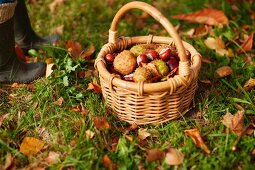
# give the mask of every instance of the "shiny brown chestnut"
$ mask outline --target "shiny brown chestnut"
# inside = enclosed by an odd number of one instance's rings
[[[158,52],[157,52],[154,50],[147,50],[142,54],[145,54],[149,60],[154,60],[159,58],[159,56]]]
[[[149,61],[146,55],[144,54],[140,54],[137,58],[137,62],[138,66],[142,66],[142,63],[148,63]]]
[[[105,55],[105,59],[107,63],[112,64],[114,60],[115,56],[112,54],[109,53]]]
[[[170,69],[171,70],[175,70],[173,69],[178,68],[179,64],[178,60],[174,57],[171,56],[169,60],[167,61],[166,62],[166,63]]]
[[[164,61],[170,60],[169,59],[171,55],[171,49],[169,48],[165,48],[167,49],[163,49],[159,54],[159,58],[163,60]]]

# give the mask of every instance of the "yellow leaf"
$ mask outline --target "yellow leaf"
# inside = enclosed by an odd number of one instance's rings
[[[33,155],[37,153],[42,150],[44,145],[45,145],[45,142],[35,138],[31,137],[25,137],[22,142],[20,148],[20,152],[27,156]]]
[[[251,78],[250,79],[246,81],[243,87],[244,89],[248,91],[255,88],[255,79]]]
[[[219,78],[225,77],[233,73],[233,69],[231,67],[227,66],[225,66],[218,68],[216,71],[217,76],[221,77]]]

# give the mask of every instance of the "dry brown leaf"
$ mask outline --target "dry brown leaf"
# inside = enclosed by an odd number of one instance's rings
[[[91,44],[87,50],[81,54],[81,58],[86,59],[86,60],[90,59],[91,55],[95,52],[95,48],[93,44]]]
[[[212,37],[208,37],[204,42],[206,46],[210,49],[212,49],[216,51],[216,53],[222,56],[227,55],[225,56],[229,56],[229,52],[226,48],[225,50],[225,44],[223,40],[219,37],[214,38]]]
[[[249,36],[248,36],[242,44],[241,47],[242,48],[238,50],[237,53],[247,52],[251,50],[252,48],[253,42],[254,32]]]
[[[82,53],[82,45],[78,42],[73,41],[75,40],[68,40],[68,42],[66,44],[66,48],[68,51],[71,57],[76,58],[76,59],[79,58]]]
[[[165,160],[166,164],[171,165],[179,165],[183,162],[184,158],[184,157],[183,153],[174,148],[170,148],[166,154]]]
[[[104,155],[103,159],[103,163],[105,168],[110,168],[112,164],[112,162],[110,158],[109,159],[108,155]]]
[[[15,160],[13,156],[9,153],[7,153],[4,166],[3,167],[2,166],[3,170],[16,170]],[[0,167],[1,169],[1,165]]]
[[[246,91],[249,91],[255,88],[255,79],[251,78],[250,79],[246,81],[243,87]]]
[[[54,13],[57,7],[57,6],[61,5],[66,1],[64,0],[55,0],[49,4],[49,6],[51,13]]]
[[[58,162],[60,158],[60,153],[56,152],[50,151],[47,157],[46,159],[45,157],[45,161],[49,164],[54,164],[58,163]]]
[[[51,63],[52,64],[47,64],[45,77],[48,78],[53,72],[54,67],[55,69],[55,64]]]
[[[230,22],[229,21],[225,14],[221,11],[216,9],[208,8],[209,9],[205,9],[199,10],[195,12],[187,14],[183,14],[174,16],[170,16],[174,19],[184,20],[187,21],[191,22],[200,23],[211,25],[215,25],[219,26],[226,25]]]
[[[114,136],[111,140],[110,144],[111,148],[111,151],[115,151],[116,150],[119,139],[119,137],[118,136]]]
[[[98,82],[93,81],[95,82],[91,82],[88,84],[88,88],[85,90],[92,90],[97,93],[102,93],[101,86],[96,83]]]
[[[57,104],[55,105],[62,106],[64,100],[63,97],[59,97],[61,98],[57,98],[59,99],[53,103]]]
[[[217,76],[221,77],[219,78],[225,77],[233,73],[233,69],[231,67],[227,66],[225,66],[218,68],[216,71]]]
[[[97,116],[93,118],[93,122],[95,127],[99,130],[103,130],[108,129],[110,128],[110,124],[108,122],[105,117],[99,116]]]
[[[83,115],[87,115],[88,111],[87,110],[81,102],[79,105],[75,106],[69,110],[71,111],[78,112]]]
[[[86,130],[85,134],[86,138],[92,139],[94,137],[95,133],[94,132],[90,130]]]
[[[152,149],[147,151],[147,155],[146,160],[149,162],[151,162],[163,159],[164,155],[165,155],[163,151],[161,151],[158,149]]]
[[[180,33],[181,35],[186,36],[189,38],[195,38],[193,39],[197,38],[202,37],[208,34],[212,28],[210,26],[206,25],[201,25],[196,28],[192,28],[186,32],[182,33]]]
[[[223,117],[222,123],[227,127],[233,132],[237,134],[238,135],[240,135],[244,128],[245,128],[244,123],[244,115],[245,111],[243,110],[238,110],[236,114],[234,115],[233,115],[230,113],[228,113],[225,115]]]
[[[200,134],[200,133],[199,129],[195,128],[196,129],[192,129],[186,130],[184,131],[186,135],[187,134],[190,138],[191,136],[191,138],[196,145],[202,149],[208,154],[212,153],[211,152],[205,144]]]
[[[78,77],[81,78],[94,77],[96,75],[95,70],[85,70],[87,71],[82,71],[78,72]]]
[[[11,86],[11,88],[18,88],[22,86],[22,84],[17,83],[13,83]]]
[[[9,115],[8,112],[7,114],[1,115],[0,118],[0,127],[1,127],[4,121]]]
[[[27,156],[33,155],[37,153],[42,150],[45,144],[45,142],[35,138],[31,137],[25,137],[22,142],[20,146],[20,152]]]
[[[212,84],[212,82],[210,80],[206,79],[204,80],[200,80],[200,82],[207,84]]]
[[[52,32],[53,34],[62,35],[64,30],[64,25],[59,25],[61,26],[58,26],[52,29]]]
[[[141,128],[138,130],[138,139],[143,140],[150,136],[151,136],[151,132],[150,134],[147,129]]]

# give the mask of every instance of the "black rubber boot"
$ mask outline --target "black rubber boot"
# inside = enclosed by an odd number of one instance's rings
[[[28,14],[25,2],[24,0],[17,0],[17,4],[14,15],[14,24],[15,40],[19,47],[26,52],[30,49],[40,49],[43,45],[47,44],[51,44],[55,42],[59,39],[59,36],[57,35],[50,36],[42,38],[36,34],[34,30],[32,28],[30,20]]]
[[[41,62],[31,63],[25,63],[18,58],[15,51],[15,43],[13,25],[13,19],[9,19],[9,20],[5,22],[0,24],[0,84],[10,84],[15,82],[20,83],[29,83],[41,77],[45,74],[46,68],[46,64]]]

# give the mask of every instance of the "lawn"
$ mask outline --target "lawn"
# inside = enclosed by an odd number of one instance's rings
[[[198,87],[191,110],[182,117],[162,124],[134,126],[120,120],[108,110],[101,94],[96,88],[87,89],[94,82],[99,84],[99,79],[94,69],[94,60],[102,47],[108,40],[108,33],[113,17],[120,8],[129,1],[119,0],[85,0],[66,1],[53,4],[51,0],[38,1],[34,0],[28,0],[27,5],[33,27],[38,34],[44,36],[56,33],[62,34],[59,44],[46,46],[41,50],[29,50],[29,60],[41,60],[50,63],[54,63],[53,72],[46,78],[42,78],[28,85],[15,84],[10,86],[0,85],[0,169],[9,169],[13,168],[24,169],[150,169],[255,169],[255,136],[254,132],[255,104],[254,80],[247,89],[245,83],[250,79],[255,79],[254,48],[250,48],[240,52],[240,47],[255,31],[255,1],[185,0],[173,0],[143,1],[151,4],[164,14],[175,26],[179,25],[178,31],[183,40],[192,44],[203,57],[202,64],[198,79]],[[138,10],[134,10],[125,15],[118,28],[120,36],[132,36],[153,34],[161,36],[169,36],[165,30],[151,17],[140,17],[144,14]],[[205,29],[205,25],[171,18],[171,16],[190,13],[208,7],[220,10],[228,17],[229,23],[222,26],[208,26],[210,31],[202,35],[198,33],[191,34],[190,30],[199,27]],[[225,115],[240,113],[245,113],[239,124],[242,128],[238,133],[236,129],[224,126],[223,120]],[[95,51],[89,58],[73,57],[70,49],[76,42],[86,53],[93,44]],[[191,129],[198,129],[204,144],[208,147],[210,153],[195,144],[193,140],[186,132]],[[222,41],[226,46],[220,46],[220,51],[211,47],[206,43],[209,37]],[[171,161],[173,165],[168,161],[171,150],[185,158],[178,163]],[[224,66],[230,66],[232,74],[225,76],[217,75],[216,70]],[[21,145],[25,145],[24,139],[34,144],[36,148],[21,149]],[[255,47],[251,37],[250,43]]]

